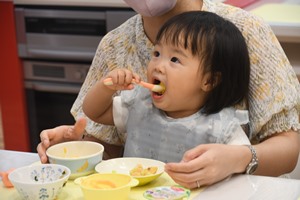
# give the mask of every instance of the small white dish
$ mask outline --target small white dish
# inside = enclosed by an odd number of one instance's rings
[[[158,168],[155,174],[153,174],[142,176],[131,176],[134,178],[138,180],[139,182],[138,186],[141,186],[147,184],[161,176],[164,171],[164,167],[165,163],[160,161],[151,159],[134,157],[125,157],[121,158],[117,158],[103,161],[100,163],[96,165],[95,170],[99,173],[120,173],[130,175],[130,170],[134,169],[138,164],[142,164],[143,168],[152,167],[156,167]]]

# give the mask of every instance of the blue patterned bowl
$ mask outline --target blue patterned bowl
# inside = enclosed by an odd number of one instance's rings
[[[27,200],[54,200],[61,191],[63,187],[66,183],[71,173],[70,169],[64,166],[55,164],[40,164],[38,165],[34,165],[18,168],[11,172],[8,177],[11,182],[20,195],[22,199]]]

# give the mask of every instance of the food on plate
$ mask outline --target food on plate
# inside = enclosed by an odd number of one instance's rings
[[[115,188],[118,186],[111,181],[107,180],[98,180],[95,178],[90,178],[92,179],[87,179],[82,181],[82,186],[93,189],[104,189]]]
[[[152,166],[144,168],[141,164],[137,164],[135,168],[134,166],[134,168],[130,170],[130,175],[133,176],[143,176],[152,175],[156,173],[158,169],[158,167],[154,166]]]
[[[85,200],[124,200],[131,199],[129,197],[130,189],[138,184],[138,180],[137,180],[128,174],[106,173],[97,173],[83,177],[76,178],[74,181],[75,184],[80,186],[83,196]]]

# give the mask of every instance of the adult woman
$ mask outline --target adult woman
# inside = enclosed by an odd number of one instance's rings
[[[166,20],[173,16],[186,11],[201,10],[213,12],[233,22],[241,31],[247,43],[251,62],[250,89],[248,101],[241,107],[248,107],[250,118],[248,133],[251,139],[260,164],[254,174],[277,176],[291,171],[296,166],[299,150],[299,142],[296,130],[300,129],[299,120],[300,96],[300,87],[293,70],[271,29],[256,17],[240,9],[223,4],[217,4],[204,0],[163,0],[153,1],[143,8],[145,1],[125,0],[131,7],[141,14],[132,18],[103,38],[98,48],[89,73],[76,101],[72,109],[73,114],[78,120],[82,113],[82,102],[88,90],[106,73],[117,67],[126,67],[141,75],[146,75],[146,67],[153,49],[153,42],[158,30]],[[251,162],[253,150],[251,151],[245,146],[235,146],[216,144],[208,144],[196,147],[185,154],[181,163],[170,163],[166,165],[166,170],[177,183],[190,188],[212,184],[225,178],[234,173],[243,173],[248,166],[256,166],[255,162]],[[37,148],[42,162],[46,162],[45,150],[51,145],[66,140],[78,139],[82,136],[86,121],[81,119],[73,126],[61,126],[50,130],[46,130],[41,133],[41,142]],[[84,130],[93,137],[85,137],[85,139],[100,140],[111,144],[120,145],[124,142],[124,138],[119,138],[113,127],[103,126],[89,122]],[[114,146],[112,153],[120,153],[119,148]],[[146,76],[140,77],[146,81]]]

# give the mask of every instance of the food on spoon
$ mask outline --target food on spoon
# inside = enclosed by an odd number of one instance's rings
[[[158,168],[159,167],[154,166],[143,168],[144,167],[140,164],[137,164],[135,168],[134,166],[134,168],[130,170],[130,175],[133,176],[143,176],[152,175],[156,173]]]

